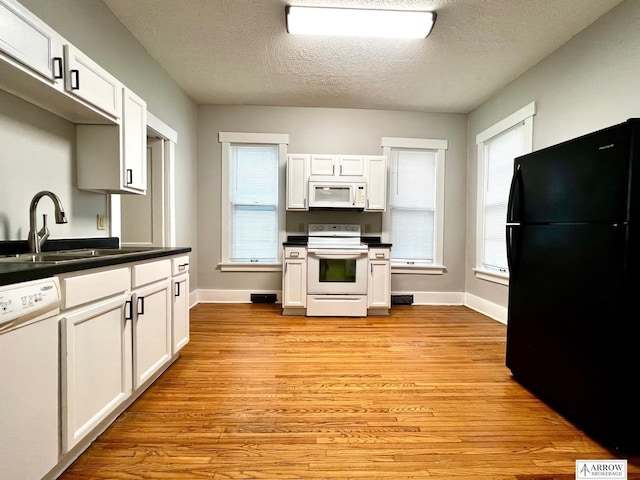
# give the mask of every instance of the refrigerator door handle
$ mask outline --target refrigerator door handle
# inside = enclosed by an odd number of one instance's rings
[[[506,226],[506,246],[507,264],[509,271],[509,275],[511,279],[516,275],[515,269],[517,254],[517,245],[516,238],[519,225],[515,225],[511,224]]]
[[[515,221],[514,219],[513,210],[514,210],[513,205],[516,194],[516,189],[519,185],[521,174],[521,166],[522,165],[518,164],[515,169],[511,182],[509,193],[507,211],[507,223],[511,223]]]

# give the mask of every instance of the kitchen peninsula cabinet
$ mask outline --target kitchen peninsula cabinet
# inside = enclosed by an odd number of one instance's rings
[[[283,314],[303,314],[306,307],[307,293],[307,251],[306,246],[284,246],[284,264],[282,293],[283,297],[282,300]]]

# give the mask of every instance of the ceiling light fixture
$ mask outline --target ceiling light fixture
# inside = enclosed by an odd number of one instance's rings
[[[425,38],[430,34],[436,19],[436,13],[428,11],[402,10],[379,10],[347,8],[286,6],[287,31],[291,34],[326,35],[394,38]]]

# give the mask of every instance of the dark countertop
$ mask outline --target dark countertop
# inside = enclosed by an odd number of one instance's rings
[[[191,247],[182,247],[166,248],[150,247],[149,251],[131,253],[124,255],[110,255],[102,257],[94,257],[55,264],[49,263],[20,263],[0,262],[0,285],[5,285],[44,278],[64,273],[140,261],[191,252]],[[50,240],[43,245],[43,251],[54,251],[89,248],[119,248],[119,240],[112,238],[88,239],[72,239]],[[27,241],[9,241],[0,243],[0,255],[12,255],[28,252]]]

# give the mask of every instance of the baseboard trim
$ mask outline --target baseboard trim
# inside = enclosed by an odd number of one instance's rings
[[[413,305],[463,305],[464,299],[464,294],[461,292],[426,292],[404,291],[393,291],[391,295],[413,295]]]
[[[281,291],[265,290],[211,290],[205,290],[201,289],[194,292],[197,299],[197,303],[251,303],[251,293],[266,294],[276,294],[277,298],[276,302],[279,303],[281,299]]]
[[[413,305],[463,305],[487,316],[503,324],[507,324],[507,308],[468,293],[460,292],[425,292],[403,291],[393,291],[391,295],[413,295]],[[277,303],[281,302],[281,292],[272,290],[228,290],[200,289],[190,293],[190,303],[192,308],[199,303],[251,303],[251,293],[277,294]]]
[[[489,301],[468,293],[464,293],[464,305],[497,321],[506,325],[508,316],[508,309],[499,305]]]

